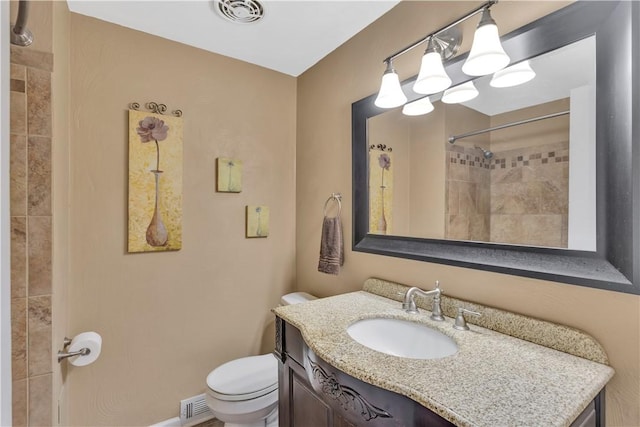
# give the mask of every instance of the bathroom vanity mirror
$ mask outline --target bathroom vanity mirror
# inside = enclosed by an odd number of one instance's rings
[[[546,68],[569,72],[570,88],[550,87],[556,94],[542,96],[542,88],[533,92],[535,96],[512,96],[524,102],[505,107],[506,101],[490,104],[481,99],[488,91],[488,77],[473,80],[481,95],[467,104],[448,105],[431,98],[435,110],[426,116],[406,117],[397,110],[384,110],[373,105],[376,93],[353,104],[353,126],[354,250],[474,268],[625,292],[640,293],[640,213],[638,126],[632,118],[638,115],[638,88],[632,78],[632,69],[637,73],[639,5],[632,2],[578,2],[514,31],[501,39],[513,64],[528,59],[542,71],[545,58],[565,60],[575,53],[584,60],[578,68],[592,70],[584,78],[566,64]],[[472,80],[460,70],[467,55],[462,55],[445,64],[454,86]],[[464,137],[471,132],[558,112],[557,117],[495,131]],[[411,90],[415,77],[401,84],[410,102],[421,97]],[[389,160],[398,176],[390,175]],[[549,81],[563,80],[557,76],[548,77]]]
[[[508,87],[491,87],[492,75],[472,79],[478,95],[463,103],[444,103],[438,94],[428,96],[434,108],[430,113],[416,116],[406,115],[398,107],[368,119],[369,168],[369,232],[375,234],[488,242],[588,250],[596,250],[595,225],[595,86],[596,80],[595,35],[527,60],[534,77],[525,83]],[[380,164],[380,158],[386,159],[384,171]]]

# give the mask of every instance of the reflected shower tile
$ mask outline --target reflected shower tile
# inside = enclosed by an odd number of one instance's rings
[[[477,212],[476,205],[476,190],[477,186],[475,183],[467,182],[459,182],[459,214],[474,214]]]
[[[448,188],[447,193],[447,213],[450,215],[455,215],[459,213],[459,188],[458,181],[447,181]]]
[[[491,239],[492,242],[503,243],[519,243],[521,240],[521,222],[522,220],[520,215],[491,215],[490,223]]]
[[[560,247],[562,244],[562,215],[524,215],[522,219],[523,239],[524,244],[539,246]]]
[[[465,240],[469,240],[469,221],[467,215],[450,215],[448,222],[447,237],[448,239]]]

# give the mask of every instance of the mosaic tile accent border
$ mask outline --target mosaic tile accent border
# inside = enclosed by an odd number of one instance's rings
[[[500,158],[500,153],[496,153],[496,158],[492,159],[491,169],[504,169],[508,167],[513,168],[539,164],[547,164],[569,162],[568,150],[558,150],[556,151],[547,151],[526,155],[509,156]]]
[[[489,169],[491,160],[487,160],[483,157],[479,156],[475,156],[471,154],[454,152],[449,152],[449,163],[455,164],[466,165],[470,167],[475,167],[485,169]]]

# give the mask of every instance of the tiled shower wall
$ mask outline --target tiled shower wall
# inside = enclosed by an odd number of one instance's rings
[[[482,156],[480,150],[473,148],[467,148],[457,145],[447,147],[447,174],[446,179],[447,187],[446,198],[447,214],[445,220],[446,237],[450,239],[461,240],[490,241],[490,161]]]
[[[459,146],[447,147],[447,193],[446,237],[452,239],[566,248],[568,239],[568,202],[569,142],[560,143],[496,152],[491,160],[484,159],[478,149]]]
[[[53,54],[11,46],[10,114],[10,161],[11,263],[12,333],[13,426],[46,426],[52,423],[52,356],[51,352],[52,241],[51,179],[51,156],[52,126],[51,103],[51,74],[53,67]]]
[[[491,242],[509,243],[566,248],[568,244],[568,188],[569,166],[569,142],[524,148],[494,153],[491,168]]]

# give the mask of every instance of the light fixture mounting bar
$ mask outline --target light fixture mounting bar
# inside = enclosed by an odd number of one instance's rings
[[[431,33],[420,39],[391,55],[383,60],[383,63],[387,63],[400,56],[408,52],[423,43],[443,32],[465,21],[480,12],[491,7],[499,1],[497,0],[489,0],[466,14],[462,17]]]

